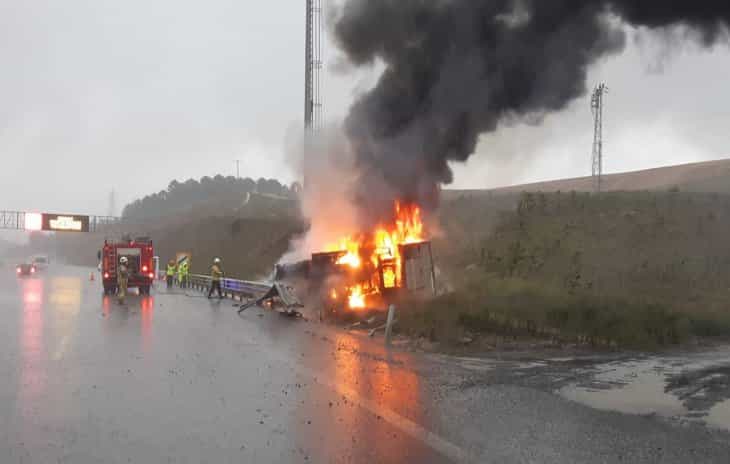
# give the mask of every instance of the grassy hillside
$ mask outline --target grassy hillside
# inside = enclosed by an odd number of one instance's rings
[[[650,169],[604,175],[602,182],[602,191],[665,191],[672,188],[690,192],[721,193],[730,193],[730,159],[719,160],[662,167]],[[487,190],[479,190],[445,191],[447,196],[466,194],[481,196],[499,194],[520,193],[524,191],[539,192],[573,191],[584,192],[594,191],[594,179],[589,176],[576,178],[564,179],[504,187]]]
[[[405,324],[406,329],[442,338],[456,338],[466,330],[491,330],[510,334],[523,333],[588,340],[595,343],[632,345],[659,344],[678,342],[692,335],[730,334],[730,242],[726,239],[730,226],[730,196],[717,194],[674,192],[620,192],[597,195],[582,193],[529,193],[521,195],[510,210],[500,209],[489,196],[454,198],[442,214],[450,221],[444,226],[454,232],[434,241],[435,254],[456,291],[421,308]]]
[[[727,234],[730,229],[730,196],[717,194],[647,193],[612,193],[597,196],[588,194],[524,194],[515,212],[504,216],[494,233],[483,241],[476,261],[483,270],[505,277],[519,277],[538,281],[567,292],[584,292],[594,295],[627,296],[655,301],[681,309],[724,308],[727,301],[730,272],[730,244]]]
[[[440,266],[448,270],[458,269],[473,262],[473,256],[478,254],[484,240],[500,222],[504,213],[514,210],[519,202],[521,195],[517,193],[499,194],[484,191],[468,192],[446,191],[443,197],[441,206],[439,210],[433,239],[434,251]]]
[[[177,227],[165,228],[153,231],[151,235],[155,242],[156,252],[164,261],[174,256],[177,251],[192,251],[192,273],[207,273],[213,257],[219,257],[223,259],[224,268],[229,276],[252,279],[261,277],[271,272],[276,261],[287,251],[291,238],[302,231],[301,222],[291,219],[247,218],[215,217]]]

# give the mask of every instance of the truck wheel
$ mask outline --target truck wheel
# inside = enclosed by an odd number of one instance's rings
[[[141,296],[142,295],[149,295],[150,293],[150,286],[142,286],[139,288]]]

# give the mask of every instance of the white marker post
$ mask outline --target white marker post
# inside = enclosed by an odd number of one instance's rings
[[[389,304],[388,311],[385,332],[385,340],[386,346],[390,346],[391,342],[392,327],[395,315],[395,305]]]

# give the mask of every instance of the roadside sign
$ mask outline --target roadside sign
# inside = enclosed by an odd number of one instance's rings
[[[42,230],[47,231],[89,232],[89,216],[60,214],[44,213],[42,215]]]
[[[189,252],[178,252],[176,255],[176,265],[178,266],[183,263],[187,261],[188,265],[192,264],[191,263],[191,253]]]

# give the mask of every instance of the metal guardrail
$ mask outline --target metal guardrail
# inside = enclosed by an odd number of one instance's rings
[[[0,211],[0,229],[24,229],[25,225],[25,212],[15,211]]]
[[[272,286],[271,283],[247,281],[228,278],[222,278],[221,283],[222,293],[227,297],[243,301],[245,299],[258,297],[270,290]],[[207,275],[194,274],[190,274],[189,279],[190,287],[203,291],[208,291],[211,285],[211,277]]]

